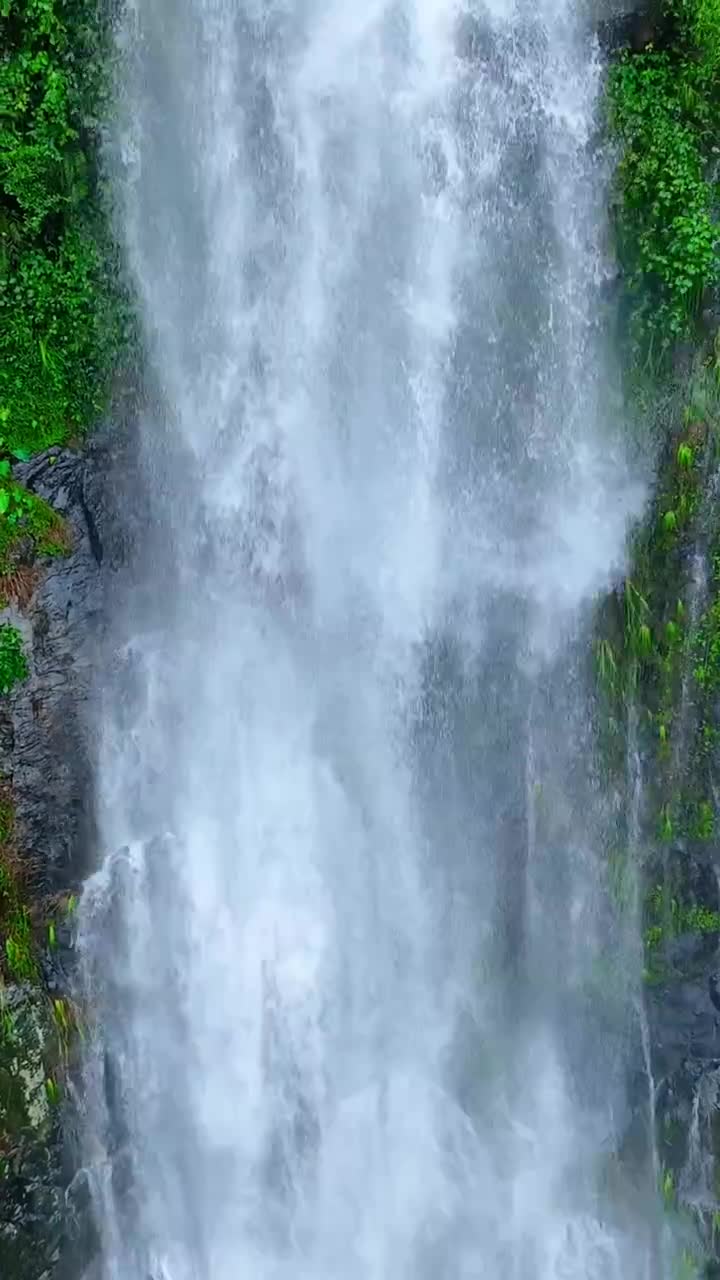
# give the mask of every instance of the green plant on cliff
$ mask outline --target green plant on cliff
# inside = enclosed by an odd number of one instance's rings
[[[46,501],[13,480],[9,472],[9,464],[0,460],[0,603],[5,604],[9,596],[18,594],[18,575],[22,578],[21,563],[27,563],[28,548],[36,555],[57,556],[65,554],[69,548],[69,533],[65,522]]]
[[[0,0],[0,253],[0,404],[5,409],[4,444],[10,450],[28,454],[78,436],[91,424],[105,402],[109,377],[121,341],[122,317],[109,265],[112,259],[99,212],[97,178],[93,162],[98,104],[101,91],[98,50],[102,37],[96,5],[89,0]]]
[[[3,973],[9,978],[21,981],[36,981],[38,973],[31,918],[23,893],[22,869],[16,857],[14,836],[15,824],[14,807],[8,787],[3,783],[0,787],[0,987]]]
[[[24,680],[28,674],[28,665],[21,634],[15,627],[7,623],[0,625],[0,694],[8,694],[16,684]]]
[[[707,73],[720,72],[720,3],[716,0],[678,0],[677,9],[686,30],[691,37],[696,49],[701,51],[703,64]]]
[[[649,893],[646,902],[644,943],[650,972],[654,965],[654,954],[664,942],[682,934],[702,935],[720,933],[720,912],[700,903],[684,905],[662,885],[655,885]]]
[[[697,627],[694,639],[695,664],[693,673],[695,679],[701,690],[712,693],[720,687],[720,557],[715,557],[713,574],[714,594]]]
[[[29,913],[25,907],[19,907],[10,914],[8,921],[8,930],[5,942],[7,966],[12,976],[20,980],[33,981],[37,976],[37,969],[33,949],[32,931]]]
[[[619,144],[617,231],[618,247],[632,302],[632,330],[637,341],[651,353],[666,352],[676,339],[690,331],[706,287],[718,279],[718,228],[714,214],[715,192],[712,177],[720,102],[720,16],[717,0],[665,0],[665,21],[674,24],[676,34],[670,49],[649,48],[641,54],[625,54],[611,71],[609,85],[609,116],[612,133]]]

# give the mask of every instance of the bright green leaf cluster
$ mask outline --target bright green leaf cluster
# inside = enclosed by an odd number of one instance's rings
[[[112,256],[103,234],[92,161],[97,112],[101,93],[98,7],[90,0],[0,0],[0,265],[0,404],[9,412],[5,433],[9,449],[31,453],[79,435],[93,420],[101,408],[121,336],[121,312],[107,265]]]
[[[625,55],[612,70],[609,88],[611,126],[622,147],[618,176],[621,200],[617,223],[619,251],[633,299],[636,335],[659,339],[664,348],[689,331],[705,288],[718,278],[718,229],[713,216],[713,193],[708,174],[714,115],[717,111],[718,91],[714,69],[695,53],[651,50],[640,55]]]
[[[717,147],[717,123],[720,111],[720,0],[661,0],[656,21],[673,35],[666,48],[649,47],[641,54],[626,53],[611,70],[609,81],[609,118],[612,131],[621,148],[618,172],[619,204],[617,220],[618,249],[630,290],[633,336],[640,347],[663,354],[679,337],[690,334],[706,289],[720,278],[719,239],[715,182]]]
[[[659,948],[666,937],[671,938],[687,933],[702,935],[720,932],[720,913],[702,904],[683,907],[675,897],[666,902],[663,887],[657,884],[648,896],[647,911],[649,921],[645,931],[644,940],[647,952],[651,953]]]

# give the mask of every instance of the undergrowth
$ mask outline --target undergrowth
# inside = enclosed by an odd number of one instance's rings
[[[45,501],[28,491],[13,474],[14,464],[50,447],[79,441],[107,403],[112,372],[124,347],[129,312],[117,282],[114,253],[103,218],[99,176],[95,162],[100,116],[104,107],[105,30],[102,7],[94,0],[0,0],[0,605],[27,603],[35,581],[34,559],[62,554],[70,548],[66,525]],[[0,654],[0,694],[22,677],[24,656],[12,628],[3,627]]]
[[[720,87],[720,3],[716,0],[665,0],[663,23],[669,38],[667,48],[650,47],[640,54],[626,53],[610,71],[608,92],[610,128],[620,148],[616,226],[619,257],[625,273],[630,303],[630,336],[644,359],[660,360],[680,338],[691,334],[708,287],[717,282],[719,271],[716,175]]]
[[[99,209],[98,182],[93,160],[102,87],[100,74],[103,34],[96,4],[89,0],[0,0],[0,265],[0,409],[4,416],[3,442],[7,450],[27,455],[80,436],[92,423],[105,403],[111,369],[121,340],[122,314],[110,267],[112,256]]]
[[[649,515],[635,532],[631,550],[632,570],[624,582],[602,605],[595,661],[599,685],[598,720],[604,766],[622,787],[627,784],[627,745],[631,722],[635,724],[636,747],[645,762],[643,831],[640,835],[627,831],[628,852],[648,896],[645,908],[646,980],[653,982],[665,974],[656,961],[659,944],[680,933],[705,934],[720,932],[720,917],[710,902],[683,902],[682,887],[665,884],[670,851],[682,847],[701,859],[709,842],[715,840],[718,820],[713,774],[717,692],[720,687],[720,542],[709,519],[707,485],[720,460],[720,354],[700,356],[686,388],[686,403],[661,459],[658,486]],[[694,605],[686,574],[699,536],[710,538],[708,557],[713,570],[707,595],[701,594]],[[669,901],[661,914],[658,907],[658,876]]]

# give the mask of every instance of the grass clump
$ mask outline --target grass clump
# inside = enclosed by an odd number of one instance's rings
[[[23,896],[23,878],[22,869],[15,850],[15,823],[14,808],[9,790],[5,784],[0,789],[0,977],[4,974],[9,980],[35,982],[39,976],[31,917]]]

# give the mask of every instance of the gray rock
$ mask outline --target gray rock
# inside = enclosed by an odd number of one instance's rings
[[[711,1001],[707,977],[688,981],[673,981],[654,991],[648,1001],[648,1008],[654,1057],[654,1070],[659,1078],[668,1078],[674,1075],[684,1063],[699,1063],[720,1059],[720,1014]]]
[[[30,675],[0,706],[0,773],[9,780],[15,799],[19,850],[33,863],[40,892],[56,892],[77,887],[94,858],[95,835],[90,770],[95,730],[88,710],[103,632],[103,602],[108,580],[125,561],[127,546],[118,517],[116,492],[108,477],[122,474],[122,440],[108,433],[98,436],[84,453],[53,449],[16,468],[17,477],[33,492],[46,499],[66,521],[71,537],[71,553],[43,561],[38,587],[23,614],[10,607],[3,615],[20,628],[27,643]]]
[[[10,609],[5,615],[23,631],[28,648],[30,677],[14,690],[2,711],[3,729],[0,768],[10,782],[15,800],[18,842],[22,855],[31,859],[39,878],[41,890],[54,891],[76,884],[86,863],[92,828],[87,748],[82,717],[89,690],[94,633],[99,625],[101,598],[97,556],[93,548],[92,516],[88,519],[84,489],[86,461],[82,455],[51,450],[23,468],[21,477],[30,490],[49,500],[67,522],[73,543],[70,554],[49,560],[24,617]]]
[[[66,521],[71,537],[70,553],[40,562],[37,584],[24,610],[6,609],[1,620],[12,621],[22,631],[27,647],[30,677],[0,702],[0,775],[10,783],[15,805],[18,856],[31,866],[30,893],[38,898],[75,891],[97,857],[91,765],[95,752],[95,728],[91,711],[104,632],[104,600],[128,554],[128,534],[120,534],[121,524],[132,532],[132,521],[118,518],[118,506],[126,502],[123,477],[127,470],[124,459],[130,456],[129,433],[115,427],[96,437],[82,453],[51,448],[14,472],[30,490],[48,500]],[[78,1280],[94,1252],[93,1226],[74,1154],[73,1130],[77,1119],[69,1100],[48,1119],[43,1075],[29,1050],[14,1063],[21,1082],[31,1069],[38,1124],[25,1129],[22,1143],[0,1178],[0,1274],[4,1280]],[[15,1018],[15,1007],[50,1010],[48,996],[66,996],[71,987],[72,955],[70,926],[57,916],[57,947],[42,958],[44,989],[8,988],[6,1006]],[[12,1126],[6,1115],[2,1128],[11,1134]]]

